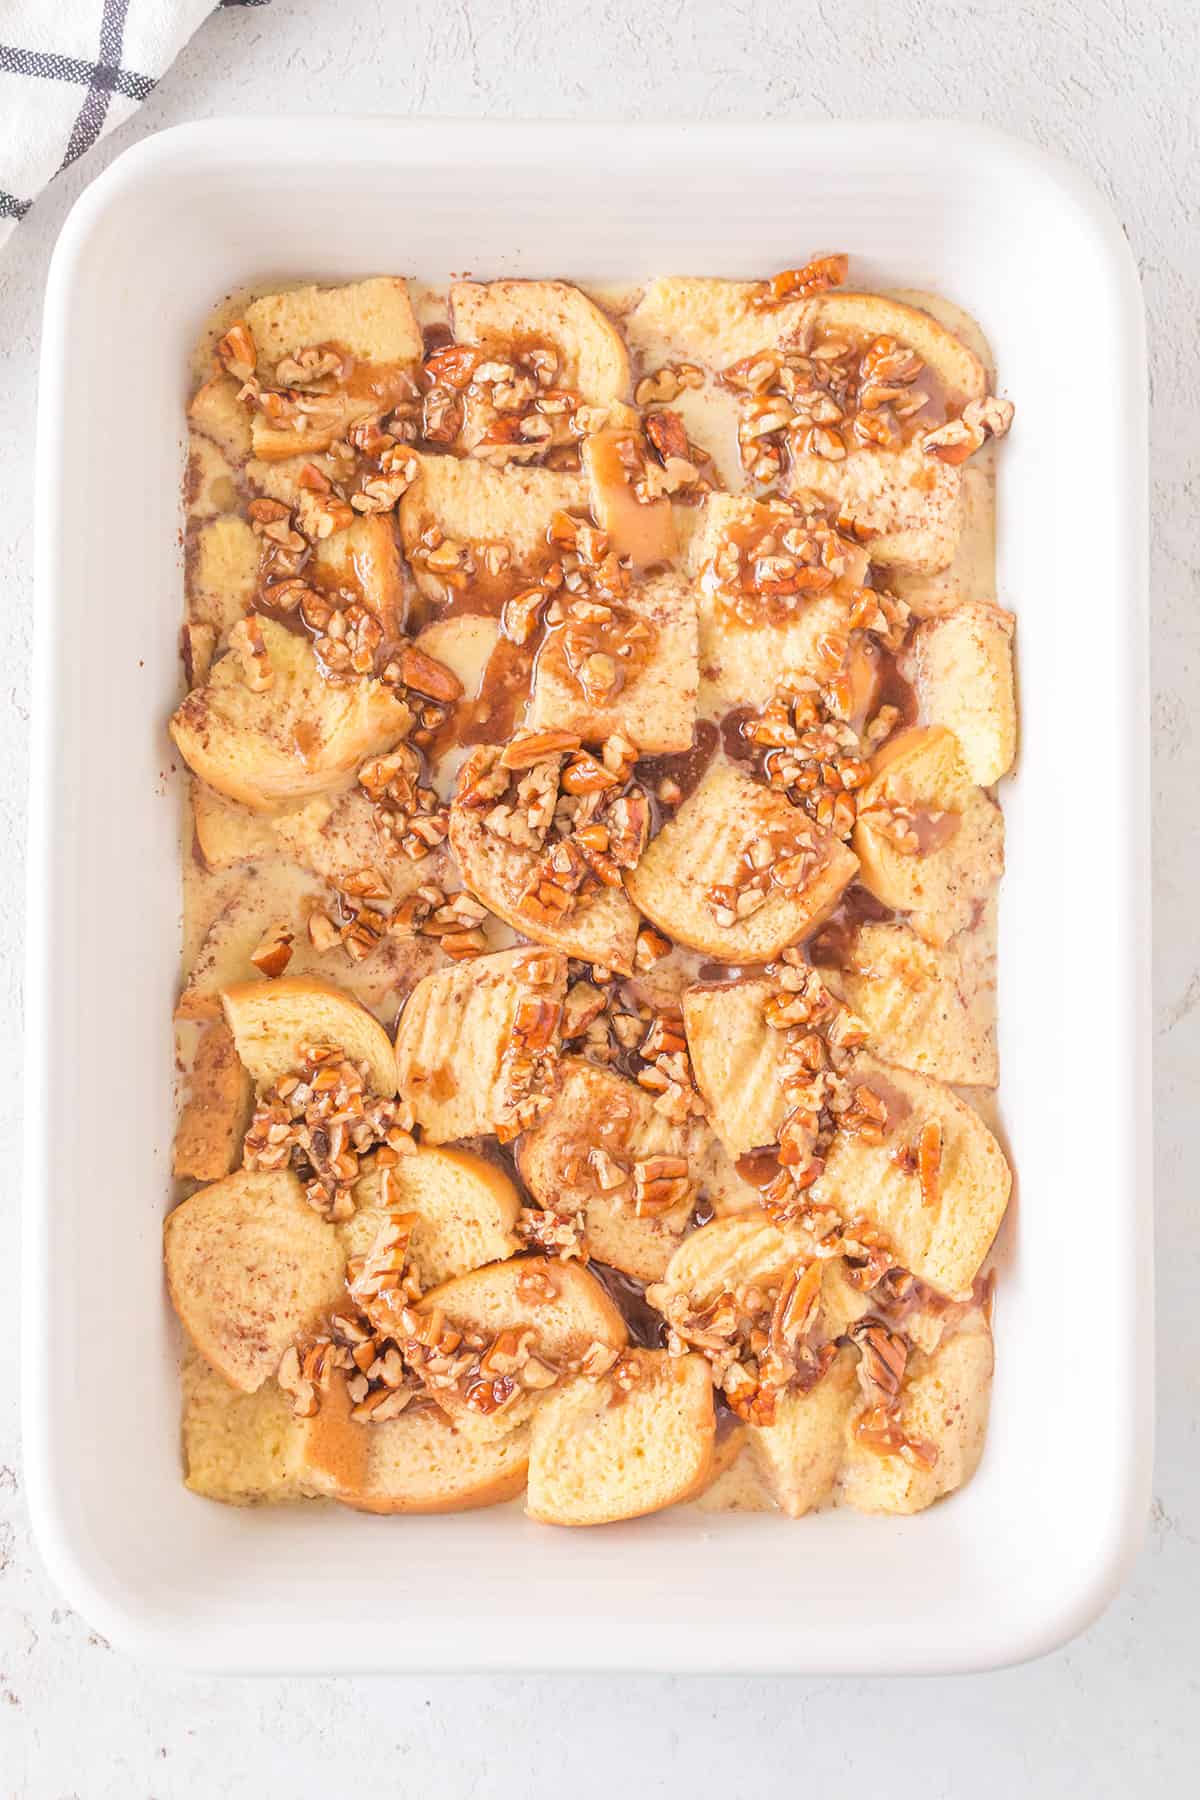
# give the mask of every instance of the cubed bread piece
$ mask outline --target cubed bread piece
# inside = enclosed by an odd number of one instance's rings
[[[270,854],[278,847],[271,821],[237,804],[199,780],[194,780],[191,785],[192,808],[196,842],[205,865],[211,870],[220,869],[257,856]]]
[[[785,798],[729,764],[712,766],[699,785],[649,845],[636,868],[625,875],[626,889],[635,906],[668,936],[723,963],[748,964],[766,962],[822,922],[854,875],[858,864],[848,849]],[[746,857],[763,845],[782,865],[790,862],[799,878],[791,886],[771,886],[764,903],[728,925],[721,922],[709,889],[728,886],[739,888],[749,872]]]
[[[552,1393],[534,1414],[526,1511],[539,1522],[566,1525],[600,1524],[639,1516],[691,1498],[706,1485],[713,1457],[714,1425],[711,1376],[707,1360],[695,1354],[675,1359],[664,1352],[641,1350],[627,1353],[617,1373],[595,1380],[583,1377]]]
[[[484,348],[494,358],[530,345],[547,346],[555,351],[559,360],[553,386],[577,392],[585,403],[593,405],[630,400],[630,374],[628,354],[618,326],[578,288],[560,281],[498,280],[486,283],[464,281],[451,284],[449,292],[450,313],[456,341]]]
[[[885,904],[909,914],[911,927],[929,943],[942,946],[971,923],[980,905],[990,896],[1003,871],[1003,818],[994,801],[970,780],[955,733],[943,726],[912,727],[891,740],[873,759],[871,779],[860,792],[852,845],[861,865],[860,881]],[[916,849],[903,847],[897,836],[909,823],[916,835]]]
[[[627,974],[632,971],[639,922],[635,909],[623,891],[605,886],[588,892],[556,924],[529,917],[519,904],[539,861],[539,853],[495,835],[486,827],[481,809],[463,805],[456,795],[450,809],[449,842],[467,888],[489,911],[521,933],[565,955]]]
[[[329,1497],[358,1510],[380,1514],[431,1514],[475,1509],[508,1501],[523,1491],[528,1463],[529,1429],[525,1424],[503,1433],[476,1430],[470,1416],[451,1421],[436,1405],[411,1403],[396,1419],[377,1424],[351,1421],[343,1377],[335,1376],[314,1418],[300,1423],[301,1446],[297,1476],[306,1493]]]
[[[183,1413],[182,1430],[186,1485],[192,1492],[210,1499],[236,1505],[284,1501],[301,1495],[297,1479],[297,1424],[288,1398],[271,1379],[250,1394],[235,1388],[197,1352],[189,1347],[185,1352],[182,1367]]]
[[[188,409],[189,422],[194,432],[202,433],[215,444],[234,467],[243,464],[251,451],[251,427],[249,414],[244,404],[238,399],[239,383],[231,377],[222,375],[205,382],[194,395]]]
[[[784,1513],[797,1518],[831,1501],[842,1460],[847,1420],[862,1402],[857,1379],[857,1355],[847,1346],[842,1346],[823,1377],[808,1391],[792,1388],[777,1398],[774,1423],[765,1426],[751,1425],[746,1429],[752,1453]]]
[[[289,976],[335,977],[339,985],[370,1010],[394,1016],[404,992],[442,959],[435,938],[388,933],[362,961],[351,960],[338,944],[327,950],[317,950],[306,924],[313,911],[326,912],[332,903],[328,890],[303,867],[274,858],[263,860],[255,871],[256,881],[242,885],[216,915],[197,952],[176,1010],[180,1018],[221,1017],[221,989],[255,979],[260,972],[251,959],[269,928],[286,920],[294,933],[287,969]]]
[[[515,1124],[514,1110],[530,1101],[528,1056],[521,1043],[527,1025],[544,1047],[532,1052],[534,1081],[540,1082],[542,1061],[555,1056],[566,980],[566,958],[544,949],[518,949],[482,956],[433,973],[416,984],[403,1010],[395,1042],[399,1087],[429,1142],[440,1143],[487,1133]]]
[[[185,622],[181,629],[180,650],[187,688],[202,684],[207,681],[218,640],[218,632],[212,624]]]
[[[190,434],[184,487],[186,509],[189,521],[202,522],[233,513],[239,508],[240,500],[234,466],[221,448],[201,432],[194,431]]]
[[[958,405],[986,393],[986,373],[977,356],[948,329],[923,310],[879,294],[837,290],[768,307],[754,306],[760,283],[689,277],[661,277],[649,283],[639,304],[626,322],[630,344],[649,364],[682,357],[705,364],[719,372],[765,348],[804,350],[812,333],[869,341],[879,335],[889,335],[917,352],[945,389],[950,400]]]
[[[164,1233],[167,1284],[182,1325],[198,1351],[234,1386],[251,1394],[275,1373],[284,1350],[342,1295],[344,1259],[334,1230],[308,1205],[299,1179],[291,1171],[253,1172],[242,1170],[194,1193],[167,1217]]]
[[[842,1467],[838,1485],[838,1502],[861,1511],[906,1514],[917,1512],[969,1481],[981,1460],[986,1435],[993,1364],[992,1333],[981,1311],[976,1310],[962,1328],[928,1357],[919,1352],[911,1354],[903,1385],[897,1423],[907,1440],[937,1454],[931,1467],[923,1467],[898,1452],[881,1454],[855,1432],[861,1412],[856,1412],[846,1423]]]
[[[941,947],[930,945],[904,924],[866,922],[857,929],[840,968],[821,971],[831,989],[843,999],[868,1029],[872,1049],[883,1059],[953,1085],[997,1085],[995,903],[987,902],[979,923]]]
[[[918,619],[938,617],[966,603],[995,603],[995,447],[990,443],[961,468],[961,526],[954,558],[942,569],[932,572],[894,567],[887,569],[888,588],[905,601]]]
[[[396,1064],[387,1032],[366,1008],[343,990],[316,977],[284,977],[251,981],[225,988],[221,996],[224,1013],[235,1040],[238,1055],[258,1086],[266,1086],[300,1067],[305,1046],[333,1046],[355,1064],[367,1063],[369,1086],[374,1093],[388,1098],[396,1092]]]
[[[911,648],[912,671],[923,718],[930,724],[946,726],[956,734],[969,778],[983,788],[992,785],[1011,769],[1016,747],[1016,710],[1013,671],[1013,615],[986,604],[968,602],[952,612],[920,624],[914,635]]]
[[[367,677],[337,684],[325,678],[309,641],[262,616],[259,623],[271,680],[263,689],[252,685],[244,657],[233,651],[216,661],[206,685],[190,692],[170,722],[171,735],[191,770],[226,796],[260,812],[339,787],[365,758],[389,749],[408,732],[412,717],[408,706],[379,681]]]
[[[535,575],[549,565],[554,553],[546,535],[556,510],[581,510],[587,506],[587,485],[579,475],[537,468],[493,467],[476,459],[439,455],[419,455],[419,475],[398,502],[402,541],[419,587],[432,598],[441,599],[446,589],[442,576],[428,568],[419,552],[423,533],[436,526],[444,538],[464,546],[499,544],[507,547],[510,559],[503,578],[511,589],[515,570]]]
[[[347,1257],[369,1254],[386,1212],[409,1212],[419,1215],[408,1241],[408,1264],[424,1291],[484,1265],[514,1256],[521,1247],[514,1230],[520,1211],[520,1198],[514,1183],[497,1164],[466,1150],[447,1150],[420,1145],[392,1167],[385,1187],[380,1169],[372,1168],[354,1185],[355,1214],[338,1229]]]
[[[735,1158],[775,1143],[789,1108],[782,1086],[787,1035],[767,1025],[763,1010],[766,1000],[777,991],[777,984],[762,977],[733,982],[697,985],[684,991],[683,1013],[694,1077],[705,1104],[709,1122],[730,1156]]]
[[[836,1256],[827,1259],[823,1265],[820,1301],[820,1323],[822,1336],[833,1339],[847,1335],[852,1327],[874,1310],[874,1295],[850,1278],[850,1267],[844,1257]],[[906,1314],[905,1331],[914,1315]]]
[[[208,1181],[220,1179],[240,1164],[243,1137],[249,1120],[252,1098],[252,1083],[237,1054],[232,1034],[223,1021],[215,1020],[203,1028],[197,1041],[187,1083],[187,1097],[176,1128],[173,1152],[173,1172],[176,1177]]]
[[[635,432],[622,428],[607,428],[586,437],[582,445],[582,466],[588,482],[589,503],[598,527],[608,534],[612,550],[620,557],[630,559],[636,568],[646,568],[673,559],[678,548],[671,503],[666,496],[650,500],[639,499],[635,488],[645,451]]]
[[[550,1109],[517,1141],[517,1166],[538,1207],[583,1216],[589,1253],[596,1259],[644,1282],[660,1279],[690,1220],[696,1198],[695,1173],[689,1161],[696,1132],[690,1122],[676,1122],[655,1108],[655,1095],[620,1074],[572,1056],[561,1059],[557,1088]],[[675,1204],[639,1216],[634,1169],[660,1156],[684,1165],[687,1191]]]
[[[804,453],[793,454],[786,487],[790,494],[815,494],[855,520],[856,526],[873,534],[869,545],[872,561],[888,567],[931,573],[949,566],[955,554],[963,525],[962,470],[926,453],[919,439],[897,450],[856,449],[839,462]]]
[[[324,588],[336,589],[358,601],[382,622],[390,636],[399,632],[405,608],[400,550],[391,514],[359,516],[347,529],[333,533],[316,544],[311,568],[305,572],[305,578]]]
[[[349,373],[333,394],[318,397],[327,403],[309,415],[301,431],[289,420],[278,426],[262,413],[253,417],[254,452],[260,458],[289,457],[300,451],[324,450],[358,418],[388,410],[412,391],[411,382],[423,351],[422,336],[403,279],[382,277],[334,288],[302,287],[254,301],[244,315],[257,353],[256,375],[261,382],[287,389],[299,384],[279,364],[307,349],[332,347],[353,360]]]
[[[225,514],[199,526],[189,542],[187,558],[188,611],[191,622],[209,625],[220,638],[226,636],[234,624],[252,609],[257,591],[259,564],[259,543],[247,521],[238,514]]]
[[[596,1345],[611,1351],[621,1349],[628,1339],[624,1318],[600,1282],[577,1262],[525,1257],[487,1265],[439,1286],[421,1300],[419,1311],[440,1314],[452,1329],[490,1344],[501,1334],[532,1330],[537,1335],[531,1347],[537,1361],[554,1373],[570,1369]],[[437,1401],[451,1417],[466,1419],[477,1434],[504,1435],[531,1416],[544,1397],[545,1388],[515,1393],[501,1408],[487,1415],[475,1411],[458,1388],[438,1389]]]
[[[625,736],[643,753],[668,753],[688,750],[692,745],[698,683],[696,602],[691,587],[676,575],[664,574],[634,588],[624,604],[634,619],[649,629],[648,657],[606,701],[589,700],[567,661],[559,632],[547,636],[537,657],[525,723],[528,728],[570,731],[588,744],[599,744],[616,732]],[[621,667],[619,649],[613,660]]]
[[[1011,1187],[1011,1172],[999,1144],[977,1113],[941,1083],[882,1062],[865,1052],[856,1055],[848,1078],[852,1085],[866,1085],[884,1101],[888,1116],[883,1142],[876,1145],[859,1136],[840,1131],[830,1147],[823,1172],[810,1190],[816,1203],[830,1205],[846,1219],[863,1217],[885,1234],[899,1263],[940,1291],[955,1297],[970,1289],[1003,1219]],[[920,1145],[928,1131],[926,1154],[932,1171],[922,1180]]]

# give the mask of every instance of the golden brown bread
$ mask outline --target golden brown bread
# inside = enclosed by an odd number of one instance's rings
[[[237,1389],[190,1346],[185,1351],[182,1366],[183,1411],[182,1436],[186,1486],[195,1494],[228,1504],[247,1505],[300,1498],[297,1422],[288,1399],[271,1379],[250,1394]]]
[[[619,331],[602,310],[578,288],[560,281],[496,280],[485,284],[471,281],[454,282],[449,289],[450,312],[456,341],[481,347],[494,356],[508,352],[516,344],[546,344],[557,353],[558,365],[554,386],[577,392],[585,403],[599,405],[630,399],[629,357]]]
[[[189,576],[188,611],[191,622],[209,627],[218,639],[223,638],[238,620],[252,610],[258,586],[259,543],[247,521],[237,514],[224,514],[198,526],[188,546]]]
[[[676,1358],[661,1351],[639,1350],[628,1353],[613,1373],[597,1379],[580,1378],[549,1394],[533,1418],[527,1506],[528,1515],[543,1523],[573,1526],[606,1523],[639,1516],[685,1500],[702,1490],[711,1472],[714,1436],[711,1372],[705,1358],[693,1355]]]
[[[642,1281],[660,1279],[691,1218],[696,1199],[695,1174],[689,1162],[696,1133],[693,1124],[671,1120],[655,1107],[655,1095],[619,1074],[575,1057],[563,1057],[553,1102],[536,1125],[517,1140],[517,1169],[539,1208],[583,1216],[588,1249],[594,1258]],[[639,1217],[635,1188],[635,1167],[657,1157],[669,1157],[686,1168],[684,1196],[674,1204]]]
[[[173,1151],[174,1177],[210,1181],[228,1175],[241,1161],[242,1142],[249,1119],[253,1094],[250,1079],[237,1054],[233,1036],[223,1021],[215,1020],[202,1028],[195,1048],[187,1083],[187,1096],[176,1127]]]
[[[433,530],[460,546],[505,545],[510,555],[509,568],[534,573],[546,567],[552,556],[546,534],[555,511],[581,509],[587,505],[587,488],[579,475],[533,467],[493,467],[476,459],[418,454],[419,475],[401,498],[398,508],[403,546],[421,590],[437,600],[443,597],[445,583],[418,555],[423,535]]]
[[[240,1171],[194,1193],[168,1216],[164,1231],[167,1283],[177,1315],[197,1351],[235,1387],[252,1394],[275,1372],[285,1348],[341,1295],[344,1262],[334,1230],[307,1204],[300,1181],[291,1171],[259,1172]]]
[[[418,1217],[407,1245],[407,1265],[425,1291],[483,1265],[513,1257],[520,1247],[515,1231],[521,1199],[512,1181],[498,1164],[467,1150],[445,1150],[421,1144],[391,1167],[385,1193],[381,1172],[373,1167],[354,1186],[355,1215],[337,1228],[348,1258],[369,1253],[386,1212],[416,1213]]]
[[[854,1058],[851,1081],[868,1085],[884,1102],[889,1116],[883,1142],[875,1144],[843,1131],[834,1138],[822,1173],[811,1189],[814,1202],[831,1205],[846,1220],[862,1217],[886,1234],[898,1262],[935,1288],[953,1297],[969,1291],[1002,1221],[1011,1189],[1011,1172],[999,1144],[977,1113],[944,1085],[861,1052]],[[921,1178],[918,1154],[919,1141],[927,1128],[935,1139],[933,1186]]]
[[[971,924],[978,908],[988,899],[1003,871],[1004,820],[996,803],[970,780],[955,733],[944,726],[912,727],[889,741],[873,760],[871,780],[859,792],[857,821],[852,840],[863,884],[887,905],[909,914],[911,927],[930,944],[943,945]],[[915,851],[898,843],[896,833],[911,822],[919,843]]]
[[[523,949],[499,952],[437,971],[418,982],[404,1006],[395,1041],[398,1086],[429,1142],[438,1143],[493,1132],[499,1126],[520,1128],[515,1113],[526,1099],[530,1070],[518,1043],[523,1020],[531,1022],[535,1013],[546,1036],[544,1056],[552,1059],[557,1050],[559,1021],[566,980],[566,960],[552,951]]]
[[[648,661],[632,673],[609,701],[589,700],[568,665],[561,647],[553,637],[544,642],[537,659],[525,722],[528,729],[568,731],[587,744],[599,744],[616,732],[626,737],[644,754],[685,751],[692,745],[698,681],[696,604],[688,583],[668,572],[634,587],[625,603],[631,615],[652,633]]]
[[[788,801],[730,764],[715,765],[648,846],[637,867],[625,876],[626,889],[637,908],[671,938],[724,963],[762,963],[821,923],[854,875],[858,864],[848,849]],[[730,923],[722,923],[708,890],[718,885],[738,886],[747,874],[747,859],[761,844],[781,865],[799,856],[798,878],[791,886],[772,886],[763,905]]]
[[[367,1063],[369,1085],[374,1092],[388,1098],[396,1092],[395,1060],[388,1034],[368,1010],[341,989],[316,977],[285,977],[245,982],[224,989],[221,996],[224,1013],[235,1040],[239,1057],[260,1088],[294,1071],[302,1064],[304,1046],[333,1046],[355,1063]]]
[[[811,1390],[791,1389],[777,1399],[773,1424],[746,1427],[750,1451],[782,1510],[795,1519],[831,1501],[843,1459],[846,1422],[861,1400],[857,1379],[857,1355],[847,1346],[842,1346],[828,1370]]]
[[[787,1043],[783,1033],[768,1026],[763,1005],[778,987],[768,978],[750,978],[728,983],[699,984],[684,991],[683,1013],[694,1077],[705,1103],[708,1121],[732,1158],[775,1143],[789,1107],[782,1088]]]
[[[170,722],[171,734],[189,767],[213,788],[255,811],[268,811],[344,784],[364,758],[391,748],[408,730],[412,719],[408,706],[378,680],[365,677],[336,685],[325,678],[309,641],[262,616],[258,622],[271,675],[268,687],[252,688],[243,657],[231,651],[217,660],[205,685],[190,692]]]
[[[956,734],[969,778],[981,787],[989,787],[1010,771],[1016,751],[1016,707],[1013,672],[1014,615],[991,605],[971,601],[918,626],[911,643],[911,669],[923,716],[930,724],[947,726]]]

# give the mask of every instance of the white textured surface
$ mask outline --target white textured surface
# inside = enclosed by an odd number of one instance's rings
[[[599,1795],[622,1783],[645,1795],[709,1788],[734,1795],[814,1776],[906,1796],[1074,1792],[1115,1797],[1194,1780],[1200,1743],[1194,1598],[1200,1576],[1195,1305],[1200,1263],[1185,1153],[1200,1070],[1200,956],[1194,931],[1197,864],[1189,803],[1200,776],[1200,749],[1187,706],[1198,646],[1196,527],[1198,385],[1194,350],[1196,121],[1187,111],[1200,36],[1193,0],[1027,0],[841,0],[839,6],[624,0],[583,9],[567,0],[497,0],[494,5],[279,0],[267,11],[221,13],[205,27],[133,126],[51,190],[17,233],[0,267],[0,529],[7,586],[8,662],[0,724],[0,833],[13,848],[0,880],[0,971],[9,1023],[0,1091],[5,1143],[17,1141],[25,737],[30,611],[29,452],[41,288],[55,233],[79,186],[136,133],[211,114],[303,110],[651,117],[872,116],[956,113],[1005,127],[1068,155],[1090,171],[1126,224],[1145,278],[1153,388],[1156,1052],[1160,1395],[1157,1498],[1143,1557],[1128,1588],[1087,1637],[1039,1665],[994,1676],[910,1683],[710,1680],[200,1681],[138,1669],[110,1650],[48,1588],[27,1533],[20,1488],[11,1329],[0,1352],[0,1793],[39,1796],[235,1796],[271,1786],[297,1795],[343,1793],[351,1787],[447,1796]],[[12,1256],[0,1261],[0,1307],[11,1321],[18,1304]],[[1069,354],[1069,306],[1046,312]],[[1104,729],[1079,695],[1080,731]],[[1103,1120],[1077,1120],[1064,1129],[1102,1130]]]

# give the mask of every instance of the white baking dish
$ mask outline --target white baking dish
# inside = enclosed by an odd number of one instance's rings
[[[997,134],[949,124],[648,128],[299,120],[212,123],[169,131],[126,152],[80,199],[62,232],[47,293],[38,458],[38,616],[30,858],[24,1372],[28,1489],[41,1548],[60,1587],[104,1634],[143,1657],[208,1669],[277,1670],[576,1668],[857,1672],[979,1668],[1044,1652],[1088,1623],[1113,1593],[1138,1543],[1148,1494],[1152,1404],[1146,785],[1146,452],[1143,323],[1134,263],[1097,194],[1065,167]],[[1001,457],[1000,598],[1019,613],[1021,770],[1005,791],[1009,870],[1003,889],[1000,1004],[1003,1122],[1020,1180],[1001,1248],[993,1422],[982,1470],[964,1493],[910,1521],[831,1513],[805,1521],[684,1511],[582,1535],[532,1526],[517,1509],[395,1522],[317,1508],[237,1512],[191,1497],[180,1483],[176,1346],[159,1272],[172,1124],[171,1004],[178,973],[178,773],[163,725],[176,699],[180,591],[179,492],[188,348],[214,299],[252,278],[464,271],[621,279],[671,271],[760,275],[820,249],[848,249],[867,281],[940,290],[974,312],[991,339],[1018,421]]]

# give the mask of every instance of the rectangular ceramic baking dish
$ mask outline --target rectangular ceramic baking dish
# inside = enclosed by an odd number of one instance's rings
[[[583,126],[302,119],[183,126],[131,148],[82,195],[63,230],[47,290],[38,453],[38,608],[30,851],[24,1385],[28,1489],[41,1549],[59,1586],[101,1632],[138,1656],[208,1670],[604,1669],[913,1672],[986,1667],[1047,1651],[1087,1624],[1112,1595],[1137,1546],[1148,1497],[1152,1411],[1151,1220],[1147,996],[1146,445],[1143,316],[1132,256],[1105,204],[1075,173],[1015,140],[963,125]],[[178,1448],[177,1346],[159,1268],[172,1132],[171,1003],[178,977],[180,775],[163,725],[177,698],[182,444],[189,350],[207,311],[225,291],[255,279],[470,272],[618,280],[672,272],[760,275],[823,249],[849,250],[865,284],[936,289],[972,311],[990,338],[1018,419],[1000,461],[999,594],[1017,612],[1022,736],[1019,771],[1004,792],[1009,851],[1001,918],[1002,1124],[1020,1179],[1000,1251],[996,1382],[990,1435],[981,1472],[962,1494],[909,1521],[833,1512],[804,1521],[683,1511],[583,1534],[535,1527],[516,1508],[394,1522],[323,1509],[227,1510],[184,1491]]]

